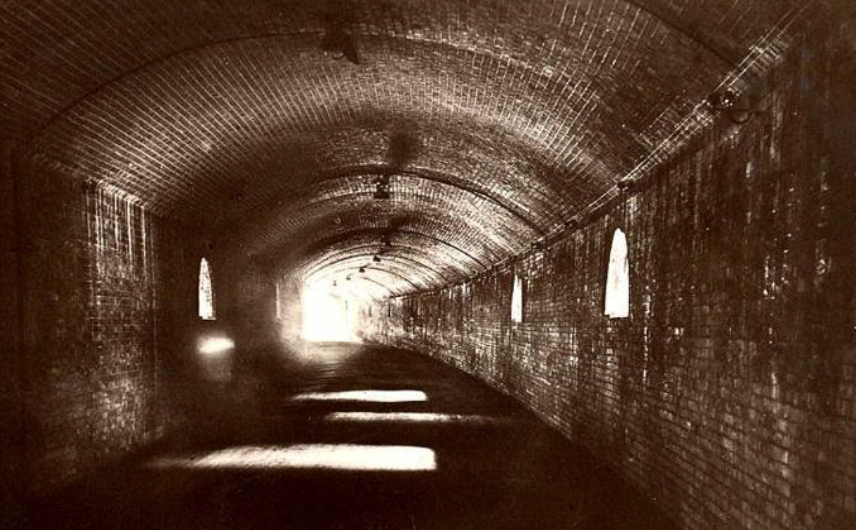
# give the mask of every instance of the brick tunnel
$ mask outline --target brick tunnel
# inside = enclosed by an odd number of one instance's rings
[[[0,4],[0,328],[3,332],[0,408],[0,526],[12,528],[685,529],[856,529],[856,3],[849,0],[243,0],[3,0]]]

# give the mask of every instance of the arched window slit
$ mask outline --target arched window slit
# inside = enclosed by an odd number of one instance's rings
[[[199,317],[203,320],[215,320],[214,296],[212,279],[210,267],[208,261],[203,257],[200,262],[199,277],[198,304],[198,310]]]
[[[630,292],[628,251],[626,237],[622,229],[616,229],[613,236],[607,275],[605,294],[605,315],[611,318],[625,318],[629,316],[629,296]]]

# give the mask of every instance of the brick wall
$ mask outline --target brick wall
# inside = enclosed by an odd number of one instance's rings
[[[277,335],[280,342],[287,348],[293,350],[300,350],[302,346],[302,336],[303,324],[301,298],[301,285],[297,280],[288,276],[278,278],[279,314],[277,318]]]
[[[582,443],[652,497],[687,528],[851,528],[856,518],[856,351],[854,336],[854,135],[856,108],[852,56],[843,56],[834,28],[821,27],[774,73],[758,114],[742,127],[723,120],[676,156],[653,170],[635,193],[621,196],[543,250],[534,250],[505,267],[441,291],[391,299],[365,314],[367,335],[374,340],[416,349],[475,375],[520,400],[571,439]],[[628,234],[631,280],[631,317],[611,320],[603,315],[605,277],[612,233],[620,227]],[[514,273],[524,278],[524,322],[511,323],[510,302]]]
[[[27,494],[38,496],[70,482],[162,436],[174,420],[168,370],[180,364],[182,324],[195,314],[196,254],[177,225],[151,215],[131,197],[91,184],[51,162],[22,155],[12,165],[18,192],[8,196],[18,201],[20,240],[13,254],[24,265],[15,283],[21,300],[14,314],[20,324],[7,328],[21,332],[22,344],[11,365],[20,367],[15,383],[21,386],[25,416],[22,435],[25,448],[22,462]]]
[[[15,185],[11,177],[12,167],[11,147],[0,144],[0,248],[2,264],[0,268],[0,330],[2,337],[0,344],[0,361],[3,367],[0,371],[0,433],[0,475],[4,476],[0,484],[0,503],[4,514],[0,520],[16,524],[20,516],[21,503],[22,423],[20,369],[19,299],[19,274],[17,230],[15,220]]]
[[[276,286],[266,267],[261,264],[247,258],[239,249],[232,246],[221,247],[218,243],[211,255],[211,259],[217,305],[217,322],[207,327],[215,327],[230,335],[236,342],[239,348],[248,352],[264,347],[276,341]]]

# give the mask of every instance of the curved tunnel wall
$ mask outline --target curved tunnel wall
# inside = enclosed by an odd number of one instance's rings
[[[2,268],[3,328],[11,331],[3,373],[2,430],[21,443],[2,444],[2,468],[38,494],[68,482],[151,441],[183,418],[179,404],[193,401],[193,340],[202,332],[225,330],[249,349],[279,337],[291,341],[300,328],[299,283],[307,270],[328,281],[352,275],[386,235],[392,245],[391,257],[358,281],[380,296],[436,291],[394,299],[391,322],[377,320],[388,311],[373,311],[375,337],[441,356],[453,345],[465,353],[446,359],[510,391],[576,439],[586,442],[651,493],[674,493],[689,483],[692,501],[662,500],[690,526],[835,526],[838,509],[853,505],[853,471],[829,456],[852,433],[852,353],[828,346],[851,314],[845,205],[849,198],[841,159],[853,124],[849,92],[833,93],[827,78],[844,63],[818,42],[772,77],[778,90],[766,100],[770,111],[738,130],[721,125],[670,164],[660,164],[712,120],[701,104],[722,82],[743,94],[791,44],[799,49],[799,31],[834,1],[760,0],[361,1],[348,3],[351,19],[342,22],[359,45],[360,66],[324,53],[325,9],[317,0],[231,2],[136,0],[6,0],[0,4],[0,140],[3,158],[0,197]],[[610,324],[598,312],[610,229],[627,223],[634,279],[632,319]],[[523,324],[508,323],[511,276],[506,261],[575,216],[587,228],[513,265],[529,285]],[[655,181],[629,203],[627,221],[612,209],[587,218],[587,206],[625,177],[648,172]],[[213,266],[218,320],[207,324],[195,318],[197,266],[203,255]],[[783,369],[804,345],[813,357],[811,386],[792,393]],[[705,378],[713,367],[765,403],[730,410],[743,396],[715,397],[728,384]],[[784,418],[787,453],[763,454],[777,426],[746,433],[746,424]],[[682,431],[677,423],[694,407],[716,411]],[[391,201],[372,199],[380,175],[390,180]],[[478,274],[466,293],[443,287]],[[690,269],[671,258],[672,249],[693,258]],[[274,319],[276,283],[286,302]],[[745,271],[719,271],[716,264],[740,263]],[[763,515],[748,514],[742,501],[766,508]],[[737,493],[704,496],[724,484]],[[730,469],[759,461],[741,477]],[[827,124],[809,123],[806,112]]]
[[[834,29],[820,28],[807,41],[805,51],[793,55],[773,73],[775,88],[760,102],[758,116],[740,127],[726,120],[647,176],[641,188],[613,200],[584,224],[542,250],[534,250],[501,269],[440,291],[393,298],[373,309],[367,338],[387,344],[416,349],[471,373],[525,403],[541,417],[621,471],[689,528],[846,528],[853,524],[855,499],[856,381],[853,218],[855,158],[845,126],[856,114],[854,96],[834,87],[852,86],[853,65],[838,56]],[[627,320],[604,317],[604,292],[612,233],[620,227],[629,237],[632,312]],[[512,283],[516,274],[524,279],[524,322],[511,322]],[[829,77],[833,71],[852,79]]]
[[[17,157],[11,149],[5,153],[12,178],[4,179],[3,284],[5,344],[4,391],[4,451],[16,452],[11,461],[19,469],[10,483],[27,496],[48,492],[159,438],[177,422],[180,413],[170,406],[175,402],[170,378],[181,373],[183,329],[194,321],[197,267],[202,250],[188,229],[150,214],[132,196],[92,183],[34,159]]]
[[[491,264],[523,251],[531,238],[550,232],[608,190],[661,143],[679,145],[686,119],[709,93],[718,89],[724,74],[738,67],[750,78],[765,71],[764,54],[786,48],[808,9],[800,1],[710,0],[683,3],[664,0],[464,1],[456,0],[389,2],[366,0],[344,4],[306,0],[284,3],[259,0],[239,3],[89,0],[76,6],[47,0],[35,8],[25,0],[8,0],[0,10],[0,21],[8,36],[1,63],[3,120],[0,137],[60,168],[132,194],[152,213],[177,219],[239,253],[273,261],[289,258],[292,250],[356,228],[401,226],[408,231],[427,233]],[[359,64],[336,59],[321,46],[331,11],[359,49]],[[382,174],[390,179],[392,208],[371,207],[372,181]],[[439,214],[465,205],[481,212],[467,226]],[[462,262],[453,252],[439,252],[436,258],[451,267]],[[749,86],[739,75],[726,84],[741,93]],[[416,285],[440,287],[445,281],[435,277]],[[415,288],[403,281],[390,287],[401,292]],[[483,231],[499,215],[507,221]],[[323,260],[323,251],[306,257]]]
[[[17,509],[114,463],[179,429],[198,411],[194,409],[202,374],[197,347],[200,339],[213,334],[232,336],[248,349],[273,340],[273,286],[262,268],[214,245],[203,234],[179,222],[151,212],[132,195],[93,182],[36,157],[22,157],[11,149],[3,149],[1,198],[3,267],[0,282],[3,304],[0,321],[4,334],[2,384],[2,432],[0,459],[5,478],[0,496],[4,509],[1,520],[15,525]],[[203,256],[212,264],[216,320],[208,322],[198,318],[197,294],[200,261]]]

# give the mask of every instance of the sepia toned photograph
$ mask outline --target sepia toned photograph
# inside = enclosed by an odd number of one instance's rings
[[[856,530],[856,0],[0,0],[0,529],[31,530]]]

